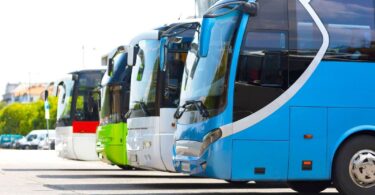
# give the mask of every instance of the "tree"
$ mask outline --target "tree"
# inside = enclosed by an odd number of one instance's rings
[[[46,124],[44,106],[44,102],[41,100],[36,102],[23,104],[19,103],[14,103],[10,105],[6,106],[0,110],[0,134],[20,134],[24,135],[28,134],[31,130],[38,129],[46,129]],[[55,129],[57,106],[57,97],[49,97],[50,107],[51,105],[50,112],[50,129]]]
[[[6,102],[2,101],[0,103],[0,110],[1,110],[7,105]]]

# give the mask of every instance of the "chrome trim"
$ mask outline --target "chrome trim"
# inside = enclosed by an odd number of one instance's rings
[[[180,141],[176,141],[175,147],[176,149],[176,153],[177,155],[186,156],[199,157],[200,155],[201,147],[203,144],[202,142],[183,140],[178,140]]]

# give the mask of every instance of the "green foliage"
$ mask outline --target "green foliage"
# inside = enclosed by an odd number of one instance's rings
[[[46,124],[44,106],[44,102],[41,100],[36,102],[23,104],[19,103],[15,103],[4,107],[0,110],[0,134],[7,134],[5,133],[14,134],[20,134],[25,135],[32,130],[37,129],[46,129]],[[49,97],[50,109],[50,119],[49,123],[50,129],[55,129],[57,106],[57,97]]]
[[[6,106],[6,102],[2,101],[0,103],[0,110],[1,110]]]

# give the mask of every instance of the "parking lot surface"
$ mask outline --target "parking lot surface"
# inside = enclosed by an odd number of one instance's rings
[[[153,171],[124,171],[116,167],[98,161],[92,162],[75,161],[58,158],[55,151],[10,150],[0,150],[0,194],[25,194],[29,195],[40,194],[60,194],[64,195],[77,194],[207,194],[249,194],[264,195],[279,194],[286,195],[297,194],[281,183],[263,184],[256,184],[252,182],[245,185],[235,185],[219,180],[200,178],[193,178],[186,175],[168,173]],[[326,190],[323,194],[338,194],[335,189],[331,188]]]

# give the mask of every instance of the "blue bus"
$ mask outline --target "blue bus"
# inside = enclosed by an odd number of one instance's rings
[[[375,73],[375,18],[374,0],[252,0],[246,1],[220,0],[205,15],[187,57],[181,90],[180,105],[175,114],[178,120],[173,153],[174,165],[177,171],[199,176],[218,178],[234,182],[259,181],[287,181],[291,188],[301,193],[321,192],[332,184],[343,194],[375,194],[375,89],[373,81]]]

